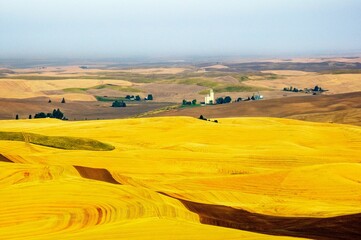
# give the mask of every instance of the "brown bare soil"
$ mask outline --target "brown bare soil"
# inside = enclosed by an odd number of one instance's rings
[[[85,120],[108,119],[132,117],[150,111],[172,105],[174,103],[146,102],[127,102],[127,107],[123,108],[111,108],[111,102],[99,102],[77,101],[68,101],[64,104],[54,100],[50,103],[48,103],[48,98],[42,97],[37,98],[25,99],[0,99],[0,119],[15,119],[16,114],[19,114],[20,119],[27,119],[31,114],[33,117],[35,113],[42,112],[47,113],[59,108],[69,120]]]
[[[158,67],[154,68],[142,68],[126,69],[122,69],[119,71],[124,72],[134,73],[145,74],[176,74],[181,73],[187,70],[187,68],[183,68],[171,67],[167,68],[163,67]]]
[[[74,166],[79,173],[83,178],[86,178],[101,181],[116,184],[121,184],[115,180],[111,174],[107,169],[98,168],[94,168],[79,166]]]
[[[184,98],[190,100],[195,99],[199,100],[204,99],[204,96],[197,94],[201,91],[208,88],[200,86],[195,85],[175,84],[168,84],[152,83],[144,84],[141,86],[136,87],[141,90],[145,93],[152,93],[155,98],[154,101],[167,102],[174,102],[181,103]]]
[[[274,99],[255,101],[246,101],[235,103],[201,107],[187,108],[172,110],[166,112],[158,113],[157,116],[187,116],[198,117],[202,115],[207,118],[236,117],[244,116],[253,117],[283,117],[300,119],[312,121],[330,122],[361,125],[361,92],[353,92],[355,93],[350,93],[331,95],[303,96],[299,97],[289,97]],[[341,117],[344,113],[348,117]]]
[[[200,203],[189,201],[182,199],[173,197],[163,193],[165,195],[177,199],[182,202],[187,209],[199,215],[201,223],[205,224],[218,226],[266,234],[281,236],[303,237],[306,238],[327,240],[336,239],[361,239],[361,228],[358,226],[361,221],[361,213],[327,218],[301,217],[283,217],[267,215],[249,212],[247,211],[226,206]]]

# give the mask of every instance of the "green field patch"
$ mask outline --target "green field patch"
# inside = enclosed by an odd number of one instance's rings
[[[271,89],[259,87],[250,86],[246,85],[220,85],[213,88],[213,89],[215,93],[232,92],[251,92],[260,91],[271,90]],[[203,95],[205,95],[209,93],[209,90],[207,89],[199,92],[198,93],[198,94]]]
[[[186,79],[178,80],[176,83],[180,84],[193,85],[201,86],[211,88],[213,88],[219,85],[219,83],[215,82],[214,81],[202,78],[189,78],[191,79]]]
[[[142,91],[136,88],[126,86],[122,86],[111,84],[104,84],[100,85],[97,85],[92,87],[86,88],[69,88],[63,89],[64,92],[71,93],[83,93],[91,89],[111,89],[122,92],[142,92]]]
[[[78,150],[101,151],[109,151],[115,149],[115,147],[109,144],[104,143],[97,140],[90,139],[86,138],[82,138],[61,136],[49,136],[31,133],[15,132],[4,132],[0,131],[0,140],[15,141],[20,141],[33,144],[49,147],[67,150]]]
[[[62,90],[65,92],[68,93],[83,93],[87,91],[89,89],[87,88],[67,88]]]
[[[107,102],[122,101],[126,101],[129,100],[124,97],[110,97],[100,96],[96,96],[94,97],[98,100],[96,101]]]
[[[14,79],[31,80],[59,80],[74,79],[74,77],[66,76],[53,76],[35,75],[10,75],[12,76],[3,77],[6,79]],[[76,78],[78,78],[77,76]]]
[[[206,90],[203,90],[199,92],[198,93],[198,94],[203,95],[209,94],[210,90],[208,89],[204,89]]]
[[[106,88],[115,90],[123,92],[142,92],[142,91],[136,88],[126,86],[122,86],[110,84],[102,84],[104,85],[99,85],[89,88],[90,89],[104,89]]]
[[[270,75],[266,75],[265,78],[267,80],[273,80],[282,78],[282,76],[275,74],[268,74]]]
[[[234,75],[233,77],[239,80],[239,82],[249,81],[247,80],[249,80],[249,76],[245,75]]]
[[[194,104],[190,105],[180,105],[179,109],[180,108],[192,108],[199,107],[202,105],[200,104]]]
[[[251,86],[243,85],[223,85],[225,86],[221,86],[214,88],[214,91],[218,93],[225,92],[242,92],[257,91],[264,90],[264,88],[255,87]]]
[[[335,74],[359,74],[361,73],[361,69],[339,69],[339,70],[323,71],[322,74],[328,74],[326,73]]]
[[[147,75],[134,73],[120,72],[101,72],[97,73],[90,73],[86,78],[94,76],[96,79],[101,80],[123,80],[136,83],[149,83],[154,82],[160,79],[163,79],[162,76],[156,75]]]

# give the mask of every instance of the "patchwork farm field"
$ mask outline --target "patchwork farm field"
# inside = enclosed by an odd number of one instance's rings
[[[357,126],[325,123],[314,123],[288,119],[264,118],[218,118],[218,123],[187,117],[158,117],[150,118],[69,122],[52,119],[20,120],[1,120],[0,139],[0,190],[1,199],[0,212],[0,239],[210,239],[294,239],[299,238],[322,239],[359,239],[361,235],[359,224],[361,220],[361,128]]]
[[[324,59],[296,62],[278,62],[274,60],[266,62],[222,63],[224,64],[203,63],[193,64],[189,63],[152,66],[118,66],[114,63],[92,64],[86,67],[79,65],[64,65],[44,66],[34,65],[13,67],[0,64],[0,119],[15,119],[16,115],[23,119],[40,112],[50,112],[58,108],[62,111],[69,120],[89,120],[127,118],[138,116],[150,116],[154,114],[181,107],[183,100],[190,101],[203,102],[210,89],[215,91],[215,99],[230,96],[233,102],[240,98],[244,100],[256,94],[262,95],[268,103],[256,103],[256,111],[248,111],[249,107],[243,108],[239,111],[239,107],[227,106],[232,110],[230,115],[226,105],[206,109],[205,114],[216,110],[216,114],[212,114],[208,117],[238,117],[242,116],[289,117],[314,121],[359,124],[360,120],[359,107],[354,111],[346,106],[336,106],[337,111],[342,109],[346,114],[339,112],[335,113],[327,111],[328,107],[312,108],[313,105],[324,105],[322,98],[306,98],[313,94],[303,90],[319,86],[326,91],[317,94],[330,96],[335,95],[343,96],[343,101],[348,101],[347,96],[342,94],[353,94],[361,91],[361,64],[358,59],[345,59]],[[115,109],[110,107],[115,99],[127,102],[127,108]],[[191,110],[182,110],[182,116],[199,116],[199,109]],[[268,105],[273,105],[272,114],[263,114]],[[142,101],[130,101],[126,96],[139,96]],[[305,112],[303,108],[298,108],[300,100],[308,104]],[[296,88],[303,91],[282,91],[286,88]],[[154,97],[151,101],[143,100],[150,94]],[[163,115],[180,115],[172,111]],[[328,105],[335,105],[334,101],[328,101]],[[292,114],[286,114],[290,109],[294,109]],[[66,104],[60,104],[64,97]],[[190,114],[185,111],[197,111]],[[348,115],[344,121],[343,115]]]

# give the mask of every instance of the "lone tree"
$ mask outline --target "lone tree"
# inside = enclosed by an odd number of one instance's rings
[[[196,105],[197,101],[198,100],[194,99],[192,101],[192,105]]]
[[[230,96],[226,96],[224,99],[224,103],[230,103],[232,100]]]
[[[138,94],[135,98],[136,101],[140,101],[141,99],[139,95]]]
[[[63,96],[61,103],[66,103],[65,100],[65,98]]]
[[[202,120],[208,120],[202,116],[204,115],[200,115],[199,119]]]
[[[153,100],[153,98],[152,94],[148,94],[147,99],[148,100]]]
[[[48,101],[48,103],[51,103],[52,102],[50,98]]]
[[[18,120],[19,119],[19,115],[17,113],[15,119]]]
[[[32,119],[32,115],[30,113],[29,118],[30,119]]]

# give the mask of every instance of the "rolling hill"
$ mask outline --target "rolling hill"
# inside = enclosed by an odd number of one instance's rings
[[[361,193],[360,161],[361,147],[361,128],[357,126],[325,123],[314,123],[288,119],[266,118],[221,118],[218,123],[199,120],[189,117],[160,117],[154,118],[68,122],[51,119],[25,120],[1,120],[1,132],[24,133],[43,136],[43,145],[33,144],[29,141],[13,141],[9,137],[0,141],[0,194],[2,199],[0,221],[0,239],[231,239],[292,239],[301,238],[324,239],[358,239],[361,235],[358,225],[361,217],[360,197]],[[45,142],[58,138],[70,141],[74,138],[92,140],[113,147],[99,151],[78,148],[64,149],[53,147]]]
[[[187,116],[198,117],[202,115],[208,118],[237,117],[269,117],[292,118],[296,119],[320,122],[328,122],[361,125],[361,92],[355,92],[351,93],[330,95],[305,96],[297,97],[292,97],[273,99],[258,101],[239,102],[235,103],[193,108],[187,108],[175,109],[168,111],[155,114],[157,116]]]

